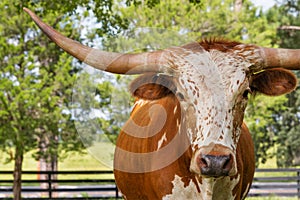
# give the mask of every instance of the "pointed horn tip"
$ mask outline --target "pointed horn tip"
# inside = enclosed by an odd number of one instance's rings
[[[23,12],[24,10],[27,14],[31,15],[30,16],[34,21],[39,20],[35,13],[29,9],[25,7],[23,7]]]
[[[23,11],[24,11],[30,15],[30,17],[34,19],[35,17],[36,19],[36,16],[34,12],[33,12],[29,9],[25,7],[23,7]]]
[[[31,10],[25,7],[23,7],[23,11],[27,12],[29,15],[31,12]]]

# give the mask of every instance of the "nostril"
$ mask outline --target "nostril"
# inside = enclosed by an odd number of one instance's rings
[[[200,160],[199,163],[200,168],[208,167],[208,164],[205,158],[203,157],[202,157],[198,160]]]
[[[209,155],[200,155],[198,158],[198,165],[202,174],[204,175],[216,177],[224,176],[228,176],[231,169],[232,169],[233,163],[233,156],[229,154],[230,155],[211,155],[207,154]]]
[[[232,167],[233,160],[232,155],[230,155],[224,158],[224,163],[223,168],[224,170],[228,170],[228,173]]]

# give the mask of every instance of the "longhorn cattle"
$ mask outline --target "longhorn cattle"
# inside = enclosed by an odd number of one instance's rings
[[[114,170],[116,182],[125,199],[200,199],[205,200],[216,199],[244,199],[248,193],[253,177],[255,165],[253,144],[250,133],[243,122],[243,118],[249,93],[261,93],[272,96],[281,95],[292,91],[296,87],[297,79],[290,70],[300,69],[300,50],[296,50],[265,48],[254,45],[222,40],[205,40],[184,45],[151,52],[128,54],[106,52],[85,46],[60,34],[44,23],[32,12],[25,8],[25,10],[48,37],[63,49],[76,58],[98,69],[113,73],[128,74],[144,74],[131,83],[131,91],[136,100],[130,118],[123,128],[118,138],[114,161]]]

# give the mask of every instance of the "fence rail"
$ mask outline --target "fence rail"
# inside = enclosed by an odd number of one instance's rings
[[[294,168],[292,169],[256,169],[255,177],[253,181],[249,195],[250,196],[271,196],[269,195],[276,196],[293,196],[298,197],[299,200],[300,198],[300,169],[296,169]]]
[[[121,198],[121,195],[118,190],[116,186],[115,181],[113,177],[113,171],[109,170],[107,171],[22,171],[23,176],[27,175],[31,178],[22,179],[22,195],[23,199],[29,198],[37,200],[40,199],[108,199],[112,198],[117,199]],[[13,182],[12,178],[1,179],[2,175],[11,175],[11,178],[14,171],[0,171],[0,199],[3,200],[7,200],[12,199],[13,186]],[[80,176],[84,176],[89,178],[73,178],[72,175]],[[61,176],[66,176],[62,178],[54,179],[54,175]],[[41,179],[39,175],[46,175],[46,179]],[[35,176],[37,178],[32,178]]]
[[[25,178],[22,181],[22,195],[24,199],[36,199],[34,200],[43,199],[79,199],[118,199],[122,197],[115,184],[115,181],[113,177],[113,172],[109,170],[110,171],[59,171],[55,172],[51,171],[24,171],[22,172]],[[256,169],[255,177],[250,191],[249,196],[268,196],[272,195],[277,196],[294,196],[300,198],[300,169]],[[12,199],[12,188],[13,182],[12,177],[13,171],[0,171],[0,200],[7,200]],[[46,175],[46,179],[40,179],[39,175]],[[58,179],[54,179],[54,175],[58,176]],[[75,174],[77,178],[73,178]],[[80,176],[84,176],[81,179]]]

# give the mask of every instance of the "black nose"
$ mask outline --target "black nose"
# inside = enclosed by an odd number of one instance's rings
[[[233,163],[233,157],[230,155],[200,155],[198,160],[198,164],[202,175],[214,177],[228,176],[231,169],[232,169]]]

